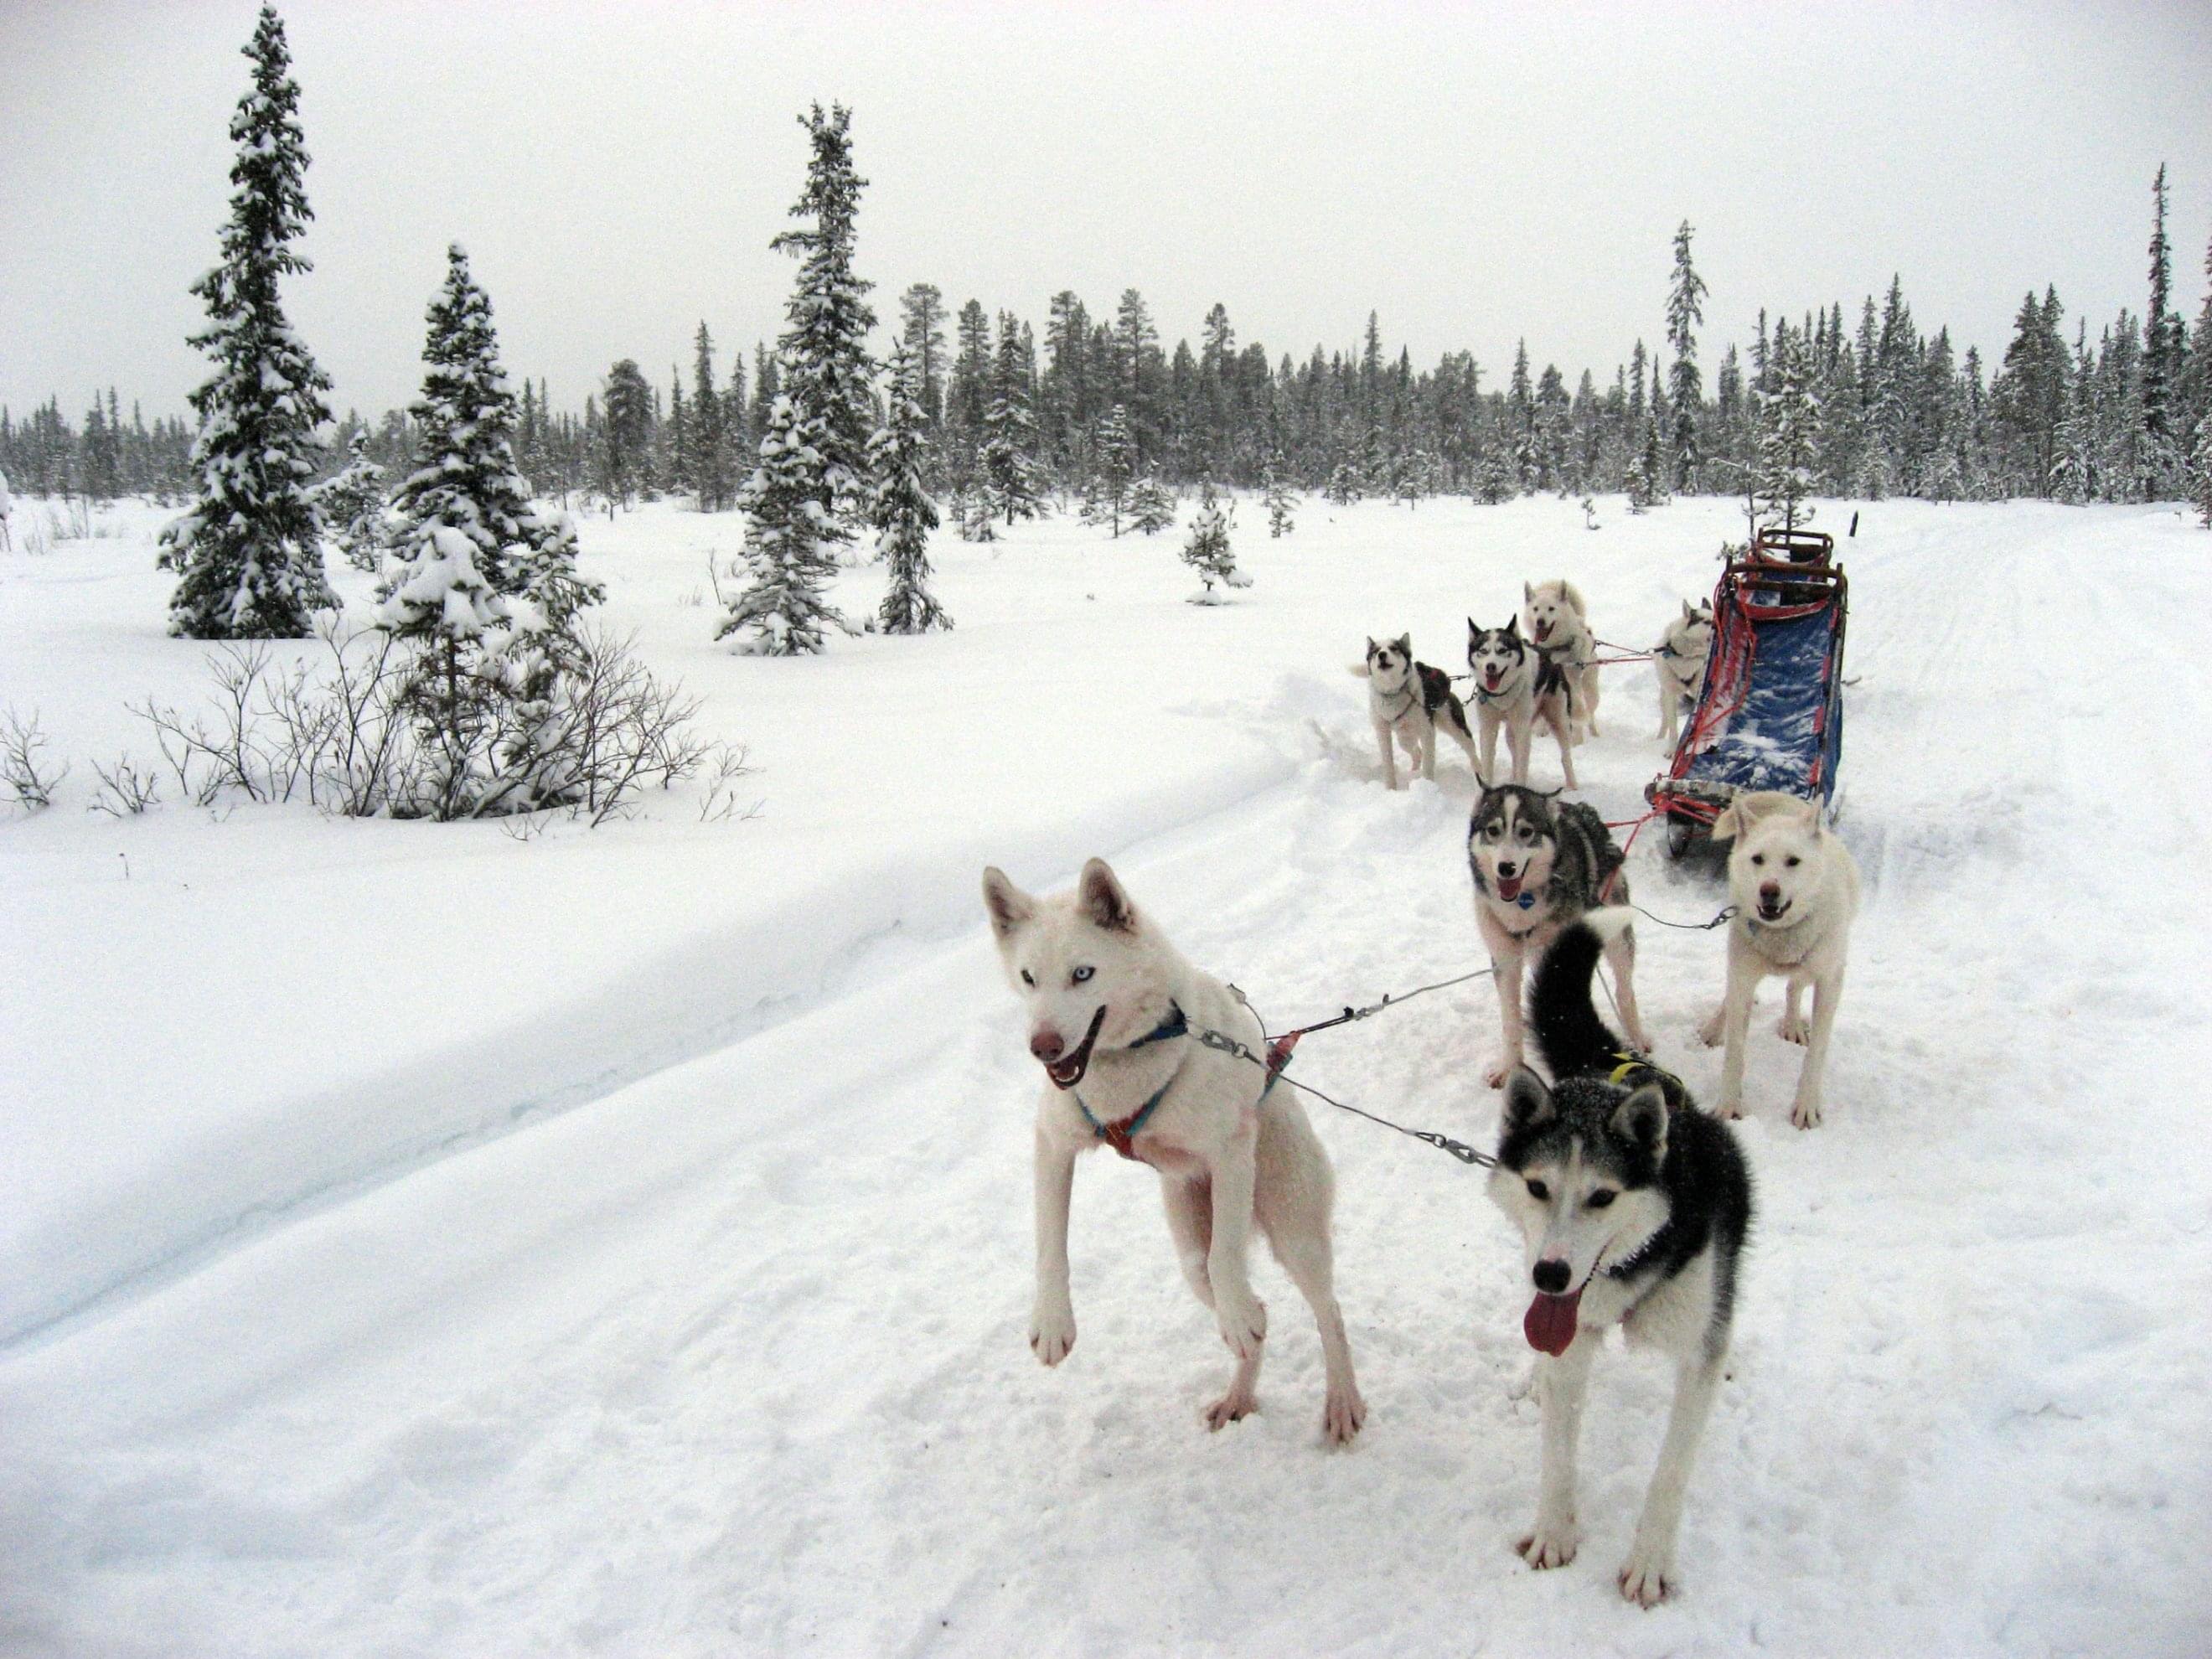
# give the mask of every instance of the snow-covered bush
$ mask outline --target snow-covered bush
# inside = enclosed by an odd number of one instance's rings
[[[1136,483],[1130,495],[1130,514],[1134,529],[1151,536],[1174,526],[1176,507],[1174,493],[1155,477],[1148,474]]]
[[[1203,605],[1225,603],[1226,592],[1216,592],[1217,582],[1224,589],[1250,586],[1250,578],[1237,569],[1220,503],[1210,483],[1204,487],[1198,511],[1194,517],[1189,538],[1180,556],[1200,574],[1203,588],[1188,602]]]
[[[68,773],[67,764],[54,768],[43,756],[49,744],[35,710],[27,720],[10,707],[0,719],[0,786],[25,811],[36,811],[51,805],[53,793]]]
[[[718,790],[744,773],[742,751],[699,738],[688,730],[699,703],[678,684],[658,680],[636,657],[629,639],[592,629],[561,635],[512,635],[499,650],[453,657],[452,681],[445,680],[446,659],[382,628],[346,632],[326,622],[318,634],[328,653],[319,664],[276,668],[264,647],[228,643],[208,659],[216,691],[210,710],[191,714],[151,700],[131,709],[148,722],[180,799],[195,805],[305,800],[331,815],[453,819],[507,816],[553,807],[593,825],[632,810],[640,793],[720,769]],[[425,720],[425,697],[442,704],[451,718]]]

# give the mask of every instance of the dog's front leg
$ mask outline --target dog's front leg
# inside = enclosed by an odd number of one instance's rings
[[[1219,1330],[1228,1347],[1241,1360],[1256,1361],[1266,1333],[1266,1312],[1249,1285],[1248,1265],[1248,1240],[1253,1219],[1258,1125],[1256,1115],[1248,1113],[1211,1163],[1212,1237],[1206,1264]]]
[[[1701,1030],[1700,1036],[1708,1047],[1724,1041],[1726,1046],[1719,1093],[1713,1108],[1714,1115],[1726,1120],[1741,1117],[1749,1019],[1759,975],[1752,946],[1736,938],[1732,928],[1729,953],[1727,986],[1723,1006]]]
[[[1502,1088],[1513,1070],[1523,1063],[1524,1048],[1522,1000],[1523,952],[1518,944],[1510,944],[1503,950],[1492,949],[1493,975],[1500,1004],[1503,1048],[1498,1064],[1486,1075],[1486,1080],[1492,1088]]]
[[[1395,792],[1399,787],[1396,769],[1392,726],[1379,720],[1374,726],[1387,787]]]
[[[1579,1543],[1575,1513],[1578,1437],[1589,1371],[1598,1342],[1593,1333],[1583,1331],[1558,1358],[1540,1358],[1537,1382],[1542,1414],[1542,1437],[1538,1512],[1534,1527],[1516,1545],[1517,1552],[1537,1571],[1564,1565],[1572,1560]]]
[[[1511,762],[1510,782],[1517,786],[1526,787],[1528,781],[1528,771],[1534,720],[1532,715],[1515,720],[1509,730],[1509,743]]]
[[[1831,1033],[1839,1004],[1844,970],[1841,961],[1814,980],[1812,1023],[1806,1055],[1802,1070],[1791,1114],[1792,1123],[1802,1129],[1816,1127],[1821,1122],[1824,1071]]]
[[[1631,1046],[1641,1054],[1650,1054],[1654,1047],[1642,1022],[1633,986],[1635,945],[1632,930],[1627,930],[1606,947],[1604,956],[1613,971],[1620,1016]]]
[[[1674,1555],[1686,1484],[1721,1374],[1721,1359],[1699,1358],[1681,1365],[1666,1436],[1630,1554],[1617,1579],[1623,1596],[1648,1608],[1665,1598],[1673,1589]]]
[[[1676,737],[1679,715],[1679,695],[1674,681],[1662,669],[1659,675],[1660,725],[1657,736],[1659,741],[1671,744]]]
[[[1478,782],[1486,789],[1494,786],[1495,765],[1501,717],[1486,705],[1480,714],[1481,757],[1478,769]],[[1516,775],[1514,781],[1522,781]]]
[[[1067,1241],[1075,1150],[1063,1136],[1048,1132],[1040,1121],[1035,1148],[1035,1199],[1036,1243],[1036,1290],[1029,1343],[1044,1365],[1055,1366],[1072,1350],[1076,1336],[1070,1285]]]
[[[1437,745],[1437,729],[1434,721],[1428,721],[1418,728],[1417,744],[1420,775],[1425,781],[1433,781],[1435,775],[1435,758]]]

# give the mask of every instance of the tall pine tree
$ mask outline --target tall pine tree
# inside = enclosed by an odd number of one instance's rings
[[[889,566],[889,586],[878,613],[884,633],[915,634],[951,627],[953,623],[927,589],[927,538],[939,519],[922,483],[925,413],[916,395],[921,367],[902,343],[895,348],[887,367],[886,418],[872,443],[872,464],[877,483],[869,520],[876,529],[878,554]]]
[[[171,605],[170,632],[202,639],[300,637],[309,632],[313,611],[336,605],[323,569],[319,526],[308,491],[323,452],[318,431],[331,417],[323,396],[331,384],[287,320],[278,291],[281,278],[312,269],[290,245],[313,217],[302,187],[307,157],[296,114],[298,99],[283,25],[272,8],[264,5],[246,55],[253,65],[252,85],[234,113],[231,216],[221,236],[222,259],[191,290],[205,303],[210,325],[190,341],[214,361],[216,371],[190,398],[201,420],[191,464],[199,491],[195,507],[163,530],[161,564],[181,574]]]
[[[1705,319],[1701,303],[1707,288],[1691,264],[1692,228],[1686,219],[1680,225],[1674,237],[1674,266],[1667,308],[1668,338],[1675,354],[1669,377],[1674,430],[1669,436],[1674,455],[1674,489],[1685,495],[1694,490],[1700,455],[1697,420],[1703,392],[1697,362],[1694,328]]]
[[[826,117],[818,104],[799,122],[808,131],[812,151],[805,189],[790,213],[810,225],[780,234],[770,245],[800,259],[800,275],[787,309],[787,327],[778,341],[784,374],[781,392],[793,401],[799,426],[810,435],[804,447],[818,456],[815,494],[823,507],[854,524],[864,514],[868,494],[868,447],[875,419],[866,338],[877,320],[865,297],[872,287],[854,271],[858,200],[867,182],[854,170],[849,135],[850,111],[837,103]]]

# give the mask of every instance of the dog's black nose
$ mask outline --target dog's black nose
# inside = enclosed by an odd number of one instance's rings
[[[1516,866],[1513,861],[1500,861],[1498,866],[1498,872],[1501,877],[1509,878],[1516,873]]]
[[[1534,1282],[1539,1290],[1547,1294],[1557,1295],[1564,1293],[1568,1287],[1571,1279],[1569,1265],[1563,1260],[1547,1259],[1537,1262],[1533,1271]]]

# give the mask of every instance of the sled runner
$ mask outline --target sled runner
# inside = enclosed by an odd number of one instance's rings
[[[1832,814],[1843,731],[1842,677],[1847,602],[1847,580],[1833,559],[1832,538],[1816,532],[1768,530],[1759,532],[1747,556],[1730,560],[1713,595],[1714,641],[1696,707],[1678,743],[1668,771],[1647,787],[1647,799],[1668,819],[1669,850],[1680,855],[1705,838],[1709,827],[1737,791],[1781,791],[1818,802]]]

